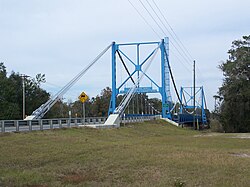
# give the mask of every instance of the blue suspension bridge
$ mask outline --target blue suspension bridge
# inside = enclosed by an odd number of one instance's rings
[[[206,106],[205,96],[203,87],[181,87],[179,94],[174,79],[169,60],[169,39],[166,37],[160,41],[152,42],[128,43],[118,44],[114,42],[109,45],[91,62],[59,91],[45,103],[35,110],[31,115],[26,117],[24,120],[29,121],[29,124],[32,124],[32,121],[42,119],[48,111],[52,108],[54,104],[62,98],[65,93],[69,91],[72,86],[91,68],[92,68],[105,53],[111,49],[112,62],[112,94],[110,100],[110,105],[108,111],[109,115],[104,124],[104,126],[116,125],[119,126],[123,117],[126,116],[125,111],[135,94],[145,94],[156,93],[160,94],[162,103],[161,107],[162,109],[161,114],[161,118],[170,120],[180,124],[184,124],[195,123],[203,125],[207,123],[207,120],[205,112]],[[117,82],[117,61],[120,60],[128,76],[120,83]],[[154,79],[148,72],[151,66],[160,69],[160,82]],[[174,103],[171,96],[170,87],[171,81],[178,99],[178,102]],[[135,49],[136,59],[133,58],[123,49],[127,47],[131,47]],[[147,54],[145,58],[141,58],[141,54],[145,46],[151,46],[152,50]],[[118,105],[117,100],[117,95],[124,95],[122,100]],[[158,68],[155,59],[158,53],[159,53],[160,58],[157,60],[161,62]],[[150,84],[146,86],[141,85],[143,79],[146,79]],[[179,104],[178,113],[174,113],[177,104]],[[132,86],[130,87],[124,87],[129,81]],[[131,72],[129,69],[127,62],[133,67]],[[138,114],[135,116],[142,115],[143,117],[143,114]]]

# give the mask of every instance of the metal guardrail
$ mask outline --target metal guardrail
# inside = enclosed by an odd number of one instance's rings
[[[82,118],[69,118],[53,119],[49,119],[29,120],[1,120],[0,123],[0,132],[4,133],[5,132],[19,132],[26,131],[41,130],[56,129],[63,128],[78,127],[79,125],[104,124],[107,118],[108,117],[88,117],[90,118],[85,118],[85,123]],[[158,118],[160,118],[160,116],[138,116],[136,117],[127,117],[124,119],[122,119],[121,123],[131,123],[145,121],[152,120]]]
[[[85,122],[84,123],[82,118],[69,118],[53,119],[49,119],[29,120],[1,120],[0,123],[0,132],[17,132],[24,131],[41,130],[54,129],[70,127],[78,127],[79,125],[88,124],[102,124],[106,121],[107,117],[94,117],[92,118],[85,118]]]

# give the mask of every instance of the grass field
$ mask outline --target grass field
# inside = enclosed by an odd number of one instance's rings
[[[56,130],[40,131],[25,133],[10,133],[0,134],[0,186],[29,186],[35,187],[58,186],[246,186],[250,186],[250,134],[225,134],[191,131],[193,130],[183,129],[168,125],[163,121],[155,121],[129,125],[118,129],[99,129],[77,128]]]

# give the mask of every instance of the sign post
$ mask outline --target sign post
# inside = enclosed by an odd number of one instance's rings
[[[83,121],[82,123],[84,126],[85,122],[85,102],[87,101],[88,97],[83,91],[80,96],[78,98],[82,103],[82,109],[83,115],[82,113]]]
[[[83,120],[82,124],[85,125],[85,103],[82,103],[82,112]]]

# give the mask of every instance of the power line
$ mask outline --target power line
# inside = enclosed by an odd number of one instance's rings
[[[156,35],[157,37],[161,39],[160,35],[155,31],[155,30],[148,22],[144,17],[139,11],[131,2],[130,0],[127,1],[130,3],[130,4],[136,11],[141,17],[144,21],[151,29]]]
[[[155,14],[162,25],[163,25],[164,29],[163,29],[156,19],[145,5],[141,0],[139,0],[140,3],[149,15],[154,22],[159,28],[164,35],[167,35],[164,30],[165,28],[166,30],[172,38],[176,45],[170,40],[170,42],[173,46],[176,51],[184,61],[185,62],[189,65],[192,65],[191,62],[193,58],[189,51],[187,49],[181,41],[172,27],[169,23],[157,4],[156,3],[154,0],[152,0],[155,6],[160,14],[163,18],[166,23],[166,24],[163,21],[154,8],[148,0],[146,0],[146,1]],[[131,4],[131,5],[141,17],[144,21],[152,30],[156,35],[157,37],[161,39],[160,35],[157,32],[152,26],[141,13],[134,5],[130,0],[127,1]],[[191,71],[182,61],[178,56],[173,53],[174,55],[177,59],[184,67],[187,71],[191,72]],[[202,74],[198,68],[197,69],[200,75],[202,75]],[[170,29],[170,31],[167,27],[167,25]]]
[[[172,51],[171,55],[172,54],[173,54],[177,60],[178,61],[182,64],[185,69],[190,73],[192,73],[192,71],[187,67],[185,63],[183,63],[181,59]]]
[[[153,11],[155,15],[153,16],[151,12],[149,10],[141,0],[139,0],[139,1],[143,7],[161,31],[166,36],[167,36],[166,32],[163,30],[165,29],[173,39],[173,43],[171,39],[170,42],[175,50],[171,51],[176,58],[183,66],[187,71],[191,72],[190,68],[189,68],[185,65],[188,64],[191,68],[193,60],[194,59],[188,50],[184,45],[168,21],[159,7],[154,0],[152,0],[154,7],[152,5],[148,0],[146,0],[147,3]],[[150,27],[157,36],[158,38],[162,39],[155,29],[153,27],[145,18],[141,12],[134,6],[130,0],[128,0],[131,5],[137,12],[142,18],[146,24]],[[200,84],[206,79],[202,78],[203,73],[197,66],[197,71],[199,77],[201,77],[197,79]],[[180,58],[175,54],[174,53],[175,51],[179,54],[181,58]],[[211,93],[209,89],[207,88],[206,87],[207,92]],[[159,12],[161,16],[159,16],[158,12]],[[158,11],[155,10],[155,6],[156,8]],[[157,22],[156,16],[158,18]],[[199,80],[201,78],[203,81]],[[159,21],[160,21],[160,25],[159,23],[158,20]],[[162,17],[163,19],[160,18]]]
[[[178,42],[182,43],[179,39],[179,42],[174,38],[176,37],[178,39],[177,35],[175,33],[170,25],[168,24],[170,28],[174,34],[176,36],[173,36],[173,34],[171,32],[166,26],[158,14],[149,2],[150,1],[146,0],[148,4],[155,14],[161,23],[170,35],[172,38],[176,43],[179,47],[183,53],[187,58],[187,59],[191,61],[193,60],[189,58],[186,53],[184,49],[183,51],[183,47],[179,44],[180,43]],[[160,11],[159,8],[158,11]],[[155,5],[157,6],[156,3]]]
[[[181,41],[174,30],[171,26],[162,12],[154,0],[152,0],[155,6],[159,12],[170,29],[171,29],[172,33],[169,30],[163,22],[159,15],[157,13],[152,6],[148,0],[146,0],[148,4],[153,11],[164,27],[172,37],[173,39],[179,47],[185,56],[191,61],[192,61],[193,57]],[[198,67],[197,68],[197,72],[198,70],[200,77],[201,75],[201,79],[203,79],[202,77],[202,73]],[[178,59],[187,70],[189,71],[182,61],[179,59]],[[187,60],[186,62],[190,65],[193,65]],[[172,44],[174,44],[171,41],[169,42]],[[201,82],[199,78],[198,80],[200,82]],[[210,90],[206,90],[209,92],[210,92]],[[180,51],[177,52],[180,53]],[[173,46],[176,48],[174,45]],[[176,55],[175,56],[178,58]],[[173,36],[172,34],[173,32]]]
[[[193,59],[192,55],[190,53],[184,45],[179,38],[176,33],[171,26],[162,12],[158,6],[155,2],[156,1],[152,0],[157,9],[158,10],[165,21],[175,36],[176,38],[180,43],[184,49],[190,57],[192,59]]]
[[[144,4],[141,0],[139,0],[139,1],[144,8],[153,20],[163,33],[165,35],[166,35],[165,31],[164,31],[157,21],[155,19],[153,16]]]
[[[56,88],[60,88],[61,90],[62,87],[53,83],[47,81],[43,84],[46,84]]]
[[[157,5],[154,0],[153,1],[154,4],[157,9],[160,13],[161,15],[164,19],[167,24],[173,33],[176,38],[179,42],[179,43],[177,42],[173,36],[166,27],[164,23],[162,23],[162,22],[158,15],[151,5],[148,1],[149,0],[146,0],[152,9],[154,11],[158,18],[166,29],[176,42],[183,52],[189,59],[192,58],[193,58],[187,49],[183,44],[171,26],[164,15],[163,14],[159,7]],[[202,76],[202,74],[199,68],[197,66],[197,71],[198,71],[201,78],[203,79]],[[183,63],[179,60],[182,64],[185,68],[186,67]],[[200,79],[196,79],[200,82],[201,83]],[[207,89],[208,92],[211,92],[209,91],[211,90]],[[180,43],[182,46],[182,47],[178,44]],[[187,55],[188,53],[189,57]]]
[[[154,0],[153,1],[154,4],[157,9],[160,13],[163,18],[171,30],[171,31],[168,29],[162,20],[148,0],[146,0],[150,7],[153,11],[154,13],[160,21],[161,23],[167,31],[171,36],[175,42],[178,46],[178,48],[170,39],[170,42],[183,59],[190,65],[193,65],[189,62],[193,59],[192,57],[179,38],[171,26]],[[148,9],[141,0],[139,0],[139,1],[143,7],[147,12],[152,19],[160,29],[163,33],[165,35],[167,35],[163,28],[160,25],[153,16]],[[133,7],[145,22],[153,31],[161,40],[161,38],[160,36],[156,31],[149,23],[136,7],[135,8],[134,4],[129,0],[128,1]],[[173,34],[171,32],[172,30]]]
[[[143,7],[147,12],[152,19],[164,34],[164,35],[168,35],[166,33],[156,20],[154,17],[147,8],[141,0],[139,0],[139,1]],[[164,27],[173,38],[178,45],[181,50],[182,48],[181,47],[178,43],[178,41],[176,41],[174,37],[165,25],[159,16],[149,2],[147,1],[151,8],[154,12],[157,17],[160,21]],[[157,33],[144,17],[139,11],[132,3],[130,0],[128,0],[131,5],[143,19],[159,38],[160,38],[159,34]],[[182,52],[182,54],[180,51],[172,41],[170,39],[170,42],[179,54],[184,60],[184,61],[188,61],[188,59],[184,56],[182,55],[185,54],[182,49]],[[178,58],[179,60],[187,70],[189,71],[189,70],[184,63],[182,63],[182,62],[177,56],[177,60]]]
[[[164,34],[166,36],[167,34],[166,33],[159,24],[154,17],[147,8],[141,0],[139,0],[139,1],[143,7],[145,9],[152,19]],[[185,57],[185,53],[182,54],[180,51],[170,39],[170,42],[177,51],[182,57],[184,59],[185,59],[188,63],[189,59]],[[158,17],[159,17],[157,14],[154,10],[152,6],[151,6],[153,10],[157,16]],[[177,40],[176,43],[178,44]],[[161,20],[162,19],[158,18],[159,19]],[[181,46],[180,49],[182,49]]]

